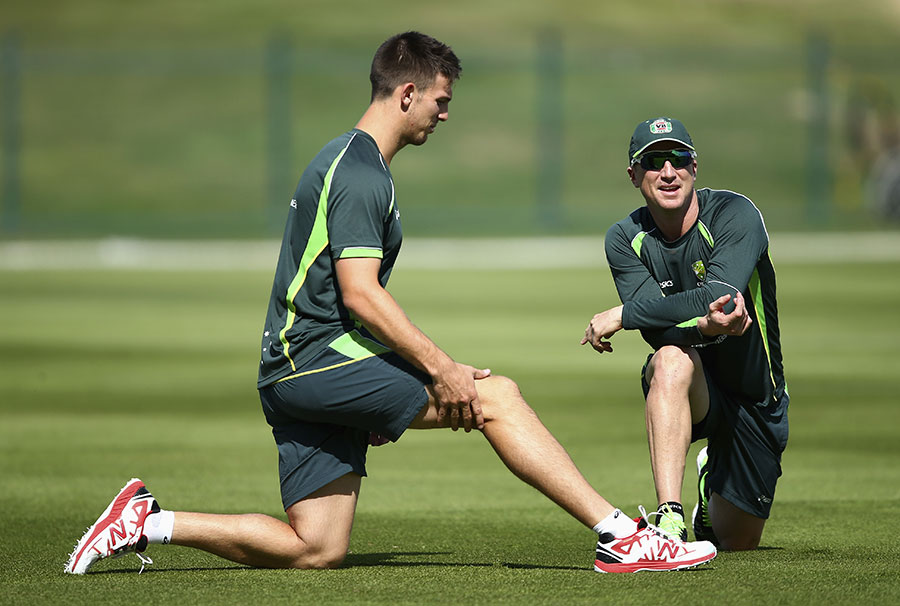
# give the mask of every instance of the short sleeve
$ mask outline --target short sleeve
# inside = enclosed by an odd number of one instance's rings
[[[333,177],[328,197],[327,220],[330,248],[332,258],[383,258],[385,224],[393,198],[393,187],[389,176],[369,166],[348,166],[338,166]]]

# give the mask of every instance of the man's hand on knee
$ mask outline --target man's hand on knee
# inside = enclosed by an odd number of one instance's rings
[[[433,388],[437,409],[437,420],[439,426],[446,426],[449,417],[449,424],[452,430],[459,430],[461,420],[465,432],[470,432],[473,427],[480,430],[484,428],[484,419],[475,384],[475,380],[486,378],[490,376],[490,369],[479,369],[463,364],[454,363],[454,367],[443,373],[438,377],[433,377],[434,381]]]

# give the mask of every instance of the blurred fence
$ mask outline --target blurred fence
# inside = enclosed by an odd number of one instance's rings
[[[790,46],[664,49],[573,46],[555,30],[536,37],[532,54],[458,49],[465,67],[451,106],[451,120],[437,131],[423,151],[403,151],[391,166],[407,232],[425,236],[598,234],[642,202],[624,175],[627,141],[636,122],[658,115],[674,115],[687,123],[700,152],[700,185],[737,190],[751,197],[765,213],[770,229],[869,228],[900,218],[900,68],[894,59],[900,48],[845,48],[817,36]],[[367,106],[370,52],[304,47],[276,35],[262,48],[42,48],[7,33],[0,46],[0,228],[5,238],[130,236],[172,238],[250,238],[277,235],[299,173],[323,143],[352,126]]]

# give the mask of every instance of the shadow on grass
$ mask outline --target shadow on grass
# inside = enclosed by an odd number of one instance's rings
[[[164,572],[205,572],[235,570],[258,570],[250,566],[244,566],[240,564],[234,564],[230,562],[226,562],[219,566],[195,566],[161,567],[149,566],[142,570],[137,566],[130,568],[111,568],[108,570],[92,570],[84,576],[89,576],[109,574],[156,574]]]
[[[526,564],[504,563],[503,566],[512,569],[537,570],[565,570],[581,572],[594,570],[589,566],[580,567],[576,566],[559,566],[537,565]],[[687,568],[677,571],[681,573],[690,573],[711,572],[713,568],[703,565],[700,567]]]
[[[340,568],[387,566],[404,567],[489,567],[495,565],[488,563],[468,563],[464,562],[396,560],[396,558],[407,558],[441,556],[450,555],[452,552],[388,552],[384,553],[349,554]],[[222,566],[172,567],[146,567],[141,574],[152,574],[168,572],[191,572],[249,570],[270,570],[265,568],[260,568],[224,562]],[[138,568],[119,568],[90,572],[89,575],[102,575],[127,573],[136,575]]]
[[[394,566],[413,567],[422,566],[445,567],[457,567],[478,566],[485,567],[492,566],[492,564],[482,563],[451,562],[441,561],[422,561],[396,560],[397,558],[443,556],[452,554],[450,552],[386,552],[382,553],[352,553],[347,556],[342,567],[343,568],[374,566]]]
[[[174,567],[147,567],[141,573],[138,568],[120,568],[98,571],[90,571],[85,576],[120,574],[141,574],[141,575],[162,573],[179,572],[194,572],[217,571],[244,570],[256,570],[252,567],[234,564],[228,564],[221,566]]]
[[[511,563],[502,563],[503,567],[512,569],[533,570],[560,570],[577,571],[582,572],[586,570],[590,570],[590,566],[564,566],[542,565],[531,564]]]
[[[395,560],[399,557],[437,556],[450,555],[451,552],[391,552],[385,553],[349,554],[343,567],[390,566],[417,567],[421,566],[450,567],[492,567],[496,566],[514,569],[572,570],[581,572],[585,567],[508,563],[461,562],[433,561],[423,561]]]
[[[729,550],[719,549],[719,555],[744,555],[751,556],[756,553],[763,552],[773,552],[782,551],[786,548],[778,546],[759,546],[754,549],[748,550]]]

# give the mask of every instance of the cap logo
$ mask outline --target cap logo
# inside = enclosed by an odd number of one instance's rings
[[[664,134],[672,132],[672,126],[671,122],[664,120],[659,119],[650,124],[650,132],[653,134]]]

